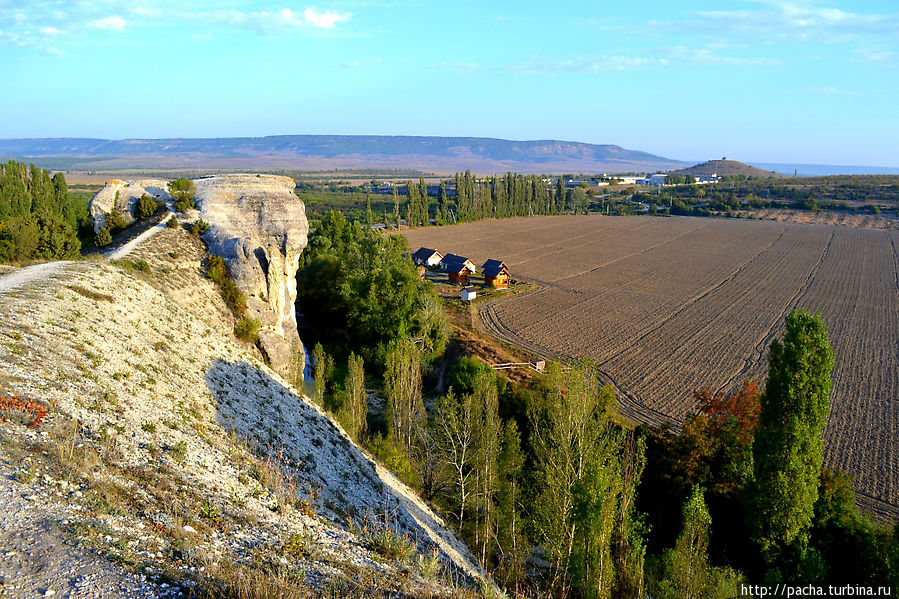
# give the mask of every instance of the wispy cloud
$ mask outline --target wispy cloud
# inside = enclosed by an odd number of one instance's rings
[[[443,65],[459,72],[473,73],[491,71],[550,77],[571,73],[594,73],[648,70],[677,67],[724,66],[776,66],[780,62],[768,58],[727,56],[715,53],[712,48],[692,48],[684,46],[648,49],[642,55],[612,55],[580,56],[565,58],[552,58],[533,56],[515,63],[495,65],[487,65],[477,62],[456,62]]]
[[[648,24],[654,28],[667,30],[672,27],[694,33],[700,33],[718,36],[725,35],[737,35],[742,37],[761,38],[769,41],[774,39],[807,40],[831,42],[880,36],[893,37],[899,35],[899,13],[864,13],[823,6],[812,0],[743,0],[749,4],[755,4],[756,8],[733,10],[699,11],[691,14],[678,23],[652,21]]]
[[[812,92],[825,95],[852,96],[856,96],[863,95],[858,92],[834,87],[825,86],[823,87],[813,87],[807,88]]]
[[[111,16],[100,19],[91,22],[90,25],[96,28],[100,29],[118,31],[124,31],[127,21],[121,17],[115,16]]]
[[[244,29],[262,34],[287,34],[305,31],[333,31],[353,17],[352,13],[311,6],[301,8],[277,6],[260,10],[241,0],[225,3],[207,0],[184,3],[173,0],[145,0],[137,4],[124,0],[99,0],[89,3],[73,3],[62,0],[0,0],[0,45],[36,46],[46,51],[52,46],[56,50],[61,44],[82,43],[87,39],[86,30],[97,30],[115,33],[148,28],[169,29],[184,23],[192,23],[218,28]]]

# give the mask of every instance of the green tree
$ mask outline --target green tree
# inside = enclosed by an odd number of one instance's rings
[[[692,491],[683,508],[683,526],[674,548],[666,552],[662,560],[663,575],[652,586],[652,596],[662,599],[728,599],[740,596],[740,591],[743,579],[739,572],[726,567],[713,567],[709,565],[708,551],[712,518],[706,505],[702,487],[694,484]]]
[[[574,515],[575,489],[596,458],[603,435],[607,432],[608,412],[614,402],[614,395],[608,387],[600,387],[596,364],[583,360],[573,364],[566,372],[555,361],[548,366],[544,384],[546,389],[528,408],[531,443],[534,455],[538,491],[534,504],[534,524],[538,542],[546,551],[554,566],[550,586],[556,586],[562,583],[568,574],[573,545],[577,533]]]
[[[473,460],[475,432],[475,416],[474,397],[470,394],[456,396],[451,387],[447,394],[438,399],[435,408],[434,425],[442,458],[450,471],[456,507],[454,513],[460,530],[466,526],[466,508],[471,501],[472,487],[470,479],[472,478],[471,465]]]
[[[362,358],[351,352],[348,361],[348,367],[344,387],[346,395],[346,404],[348,428],[347,432],[356,440],[363,438],[367,430],[367,398],[365,386],[365,376]]]
[[[521,449],[521,437],[515,419],[504,422],[502,440],[497,464],[499,481],[496,510],[497,514],[497,546],[498,562],[497,567],[498,577],[503,584],[518,593],[520,585],[524,582],[526,571],[526,561],[529,550],[524,528],[527,520],[521,516],[524,503],[524,494],[522,486],[522,475],[525,462],[525,457]]]
[[[148,218],[154,215],[158,211],[159,207],[155,198],[152,197],[148,194],[142,194],[136,205],[136,211],[139,218]]]
[[[98,247],[105,247],[112,243],[112,237],[108,227],[102,227],[97,233],[95,237],[95,245]]]
[[[196,195],[196,188],[194,182],[188,179],[177,179],[168,183],[168,189],[173,198],[178,202],[192,203]]]
[[[447,221],[447,209],[448,201],[445,183],[441,181],[438,192],[437,201],[437,216],[438,224],[441,224]]]
[[[386,370],[384,378],[384,386],[387,397],[387,417],[388,439],[408,452],[411,448],[418,431],[425,425],[426,414],[421,395],[421,380],[420,353],[414,342],[407,338],[401,338],[392,342],[388,347],[386,355]]]
[[[752,519],[754,537],[767,563],[796,564],[804,551],[818,493],[818,485],[822,462],[822,434],[829,411],[829,401],[834,355],[829,342],[827,330],[820,317],[794,310],[787,317],[784,341],[774,340],[770,346],[768,380],[762,395],[759,422],[753,446],[754,472]]]
[[[326,353],[323,347],[320,343],[316,343],[313,349],[314,375],[314,399],[320,405],[324,405],[326,393],[334,368],[332,356]]]

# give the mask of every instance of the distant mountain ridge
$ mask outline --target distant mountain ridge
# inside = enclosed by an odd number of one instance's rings
[[[48,168],[110,169],[119,168],[288,168],[307,169],[336,168],[416,168],[440,173],[468,169],[481,173],[512,171],[545,173],[558,172],[644,172],[682,168],[686,163],[610,144],[602,145],[553,140],[519,141],[474,137],[327,135],[280,135],[263,137],[143,139],[112,140],[83,138],[0,139],[0,156],[33,160]]]

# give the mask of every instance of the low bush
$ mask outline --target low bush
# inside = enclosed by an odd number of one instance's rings
[[[385,528],[365,536],[365,546],[379,555],[388,560],[403,563],[409,560],[415,552],[415,547],[407,535],[401,535],[388,528]]]
[[[98,247],[105,247],[112,243],[112,237],[110,231],[108,227],[102,227],[97,233],[95,237],[95,245]]]
[[[160,208],[160,203],[158,203],[156,199],[145,193],[139,199],[136,205],[136,213],[139,218],[148,218],[157,213]]]
[[[200,218],[191,225],[191,232],[196,235],[202,235],[210,229],[210,224]]]
[[[106,215],[106,225],[110,232],[116,232],[127,228],[128,223],[123,212],[115,210]]]
[[[30,428],[37,428],[48,414],[47,408],[43,405],[35,400],[30,398],[25,398],[15,394],[0,397],[0,420],[11,420],[20,422]]]
[[[166,223],[166,227],[171,229],[178,228],[179,224],[178,220],[175,216],[171,216],[167,221]]]
[[[224,261],[221,257],[210,254],[207,258],[207,277],[219,286],[221,295],[228,307],[235,316],[239,317],[243,316],[246,309],[246,298],[244,294],[230,278],[230,273]]]
[[[174,203],[174,207],[176,211],[183,213],[194,208],[196,206],[192,200],[184,200],[179,200]]]
[[[260,322],[256,319],[251,319],[245,316],[244,316],[235,324],[234,331],[235,336],[242,340],[252,342],[254,343],[258,341],[259,333],[261,326]]]

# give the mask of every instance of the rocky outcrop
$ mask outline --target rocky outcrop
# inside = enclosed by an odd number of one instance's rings
[[[297,294],[296,279],[300,255],[307,243],[308,226],[303,202],[294,194],[295,184],[291,177],[240,174],[214,176],[195,180],[197,206],[203,219],[211,225],[203,237],[212,253],[226,259],[234,281],[246,295],[249,316],[261,322],[260,344],[274,370],[292,382],[302,376],[304,361],[295,312],[295,303]]]
[[[168,201],[172,199],[167,189],[167,181],[155,179],[129,181],[111,180],[93,197],[90,203],[90,213],[93,220],[95,233],[106,226],[106,216],[114,211],[122,212],[127,223],[131,224],[135,219],[134,212],[138,200],[143,194],[147,194],[157,199]]]

